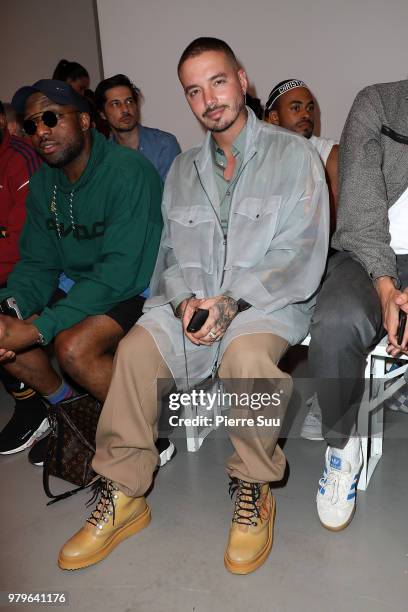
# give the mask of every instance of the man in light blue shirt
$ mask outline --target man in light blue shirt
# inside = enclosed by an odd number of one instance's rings
[[[174,159],[181,151],[179,144],[174,135],[160,130],[143,126],[139,122],[139,100],[141,95],[140,91],[130,80],[127,76],[119,74],[100,82],[95,91],[95,97],[97,106],[102,118],[106,120],[111,130],[113,140],[119,144],[139,151],[152,162],[164,182],[170,167]]]

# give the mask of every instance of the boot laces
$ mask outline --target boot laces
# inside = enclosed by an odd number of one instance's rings
[[[89,523],[101,530],[103,528],[103,524],[109,522],[109,516],[112,516],[113,525],[115,522],[115,501],[118,497],[117,492],[119,490],[115,483],[101,476],[92,486],[92,496],[87,503],[87,507],[91,505],[97,501],[97,504],[87,521]]]
[[[231,522],[233,522],[249,526],[257,526],[258,522],[254,519],[263,519],[260,515],[259,502],[261,494],[261,483],[250,483],[236,478],[232,478],[229,484],[229,493],[232,499],[233,495],[236,494],[234,514]]]

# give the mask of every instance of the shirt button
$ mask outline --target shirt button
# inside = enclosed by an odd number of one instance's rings
[[[193,222],[193,220],[190,219],[189,222],[191,225]]]
[[[227,196],[230,196],[230,192],[229,189],[226,193]]]

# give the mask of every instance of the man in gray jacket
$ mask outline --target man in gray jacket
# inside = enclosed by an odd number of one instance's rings
[[[328,195],[324,174],[317,152],[303,137],[257,120],[253,112],[245,106],[247,79],[229,46],[217,39],[203,38],[193,41],[182,54],[177,71],[192,112],[208,131],[204,144],[178,156],[168,174],[163,202],[164,231],[145,315],[121,344],[116,357],[115,374],[99,423],[93,468],[103,476],[98,487],[101,497],[87,524],[62,547],[58,563],[62,569],[79,569],[102,559],[123,539],[147,525],[151,515],[144,496],[150,486],[158,458],[154,442],[158,418],[156,381],[164,378],[163,393],[175,383],[181,389],[187,369],[190,379],[203,380],[219,365],[219,376],[238,399],[231,409],[231,418],[245,418],[246,427],[233,426],[228,432],[235,451],[227,462],[231,493],[237,495],[224,562],[228,570],[241,575],[253,571],[263,563],[271,550],[275,505],[268,483],[283,478],[285,457],[277,444],[279,429],[291,391],[291,378],[276,365],[289,346],[298,342],[307,334],[316,291],[324,270],[328,239]],[[279,418],[270,426],[257,421],[257,412],[240,398],[259,396],[260,390],[274,397],[262,414]],[[198,331],[186,328],[198,308],[208,311],[208,318]]]
[[[323,477],[320,481],[317,497],[317,507],[320,520],[326,528],[337,531],[346,527],[354,515],[357,482],[362,465],[361,443],[355,426],[358,407],[364,390],[364,372],[367,354],[388,332],[388,353],[393,356],[407,352],[408,328],[399,346],[397,332],[400,311],[408,311],[408,81],[368,86],[356,96],[345,125],[340,143],[340,197],[336,232],[331,243],[339,252],[330,258],[326,275],[313,318],[309,359],[313,375],[318,381],[318,397],[323,416],[323,434],[328,444]]]

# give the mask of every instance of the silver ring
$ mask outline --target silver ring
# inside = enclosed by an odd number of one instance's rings
[[[211,338],[215,340],[217,337],[215,333],[211,330],[208,334]]]

